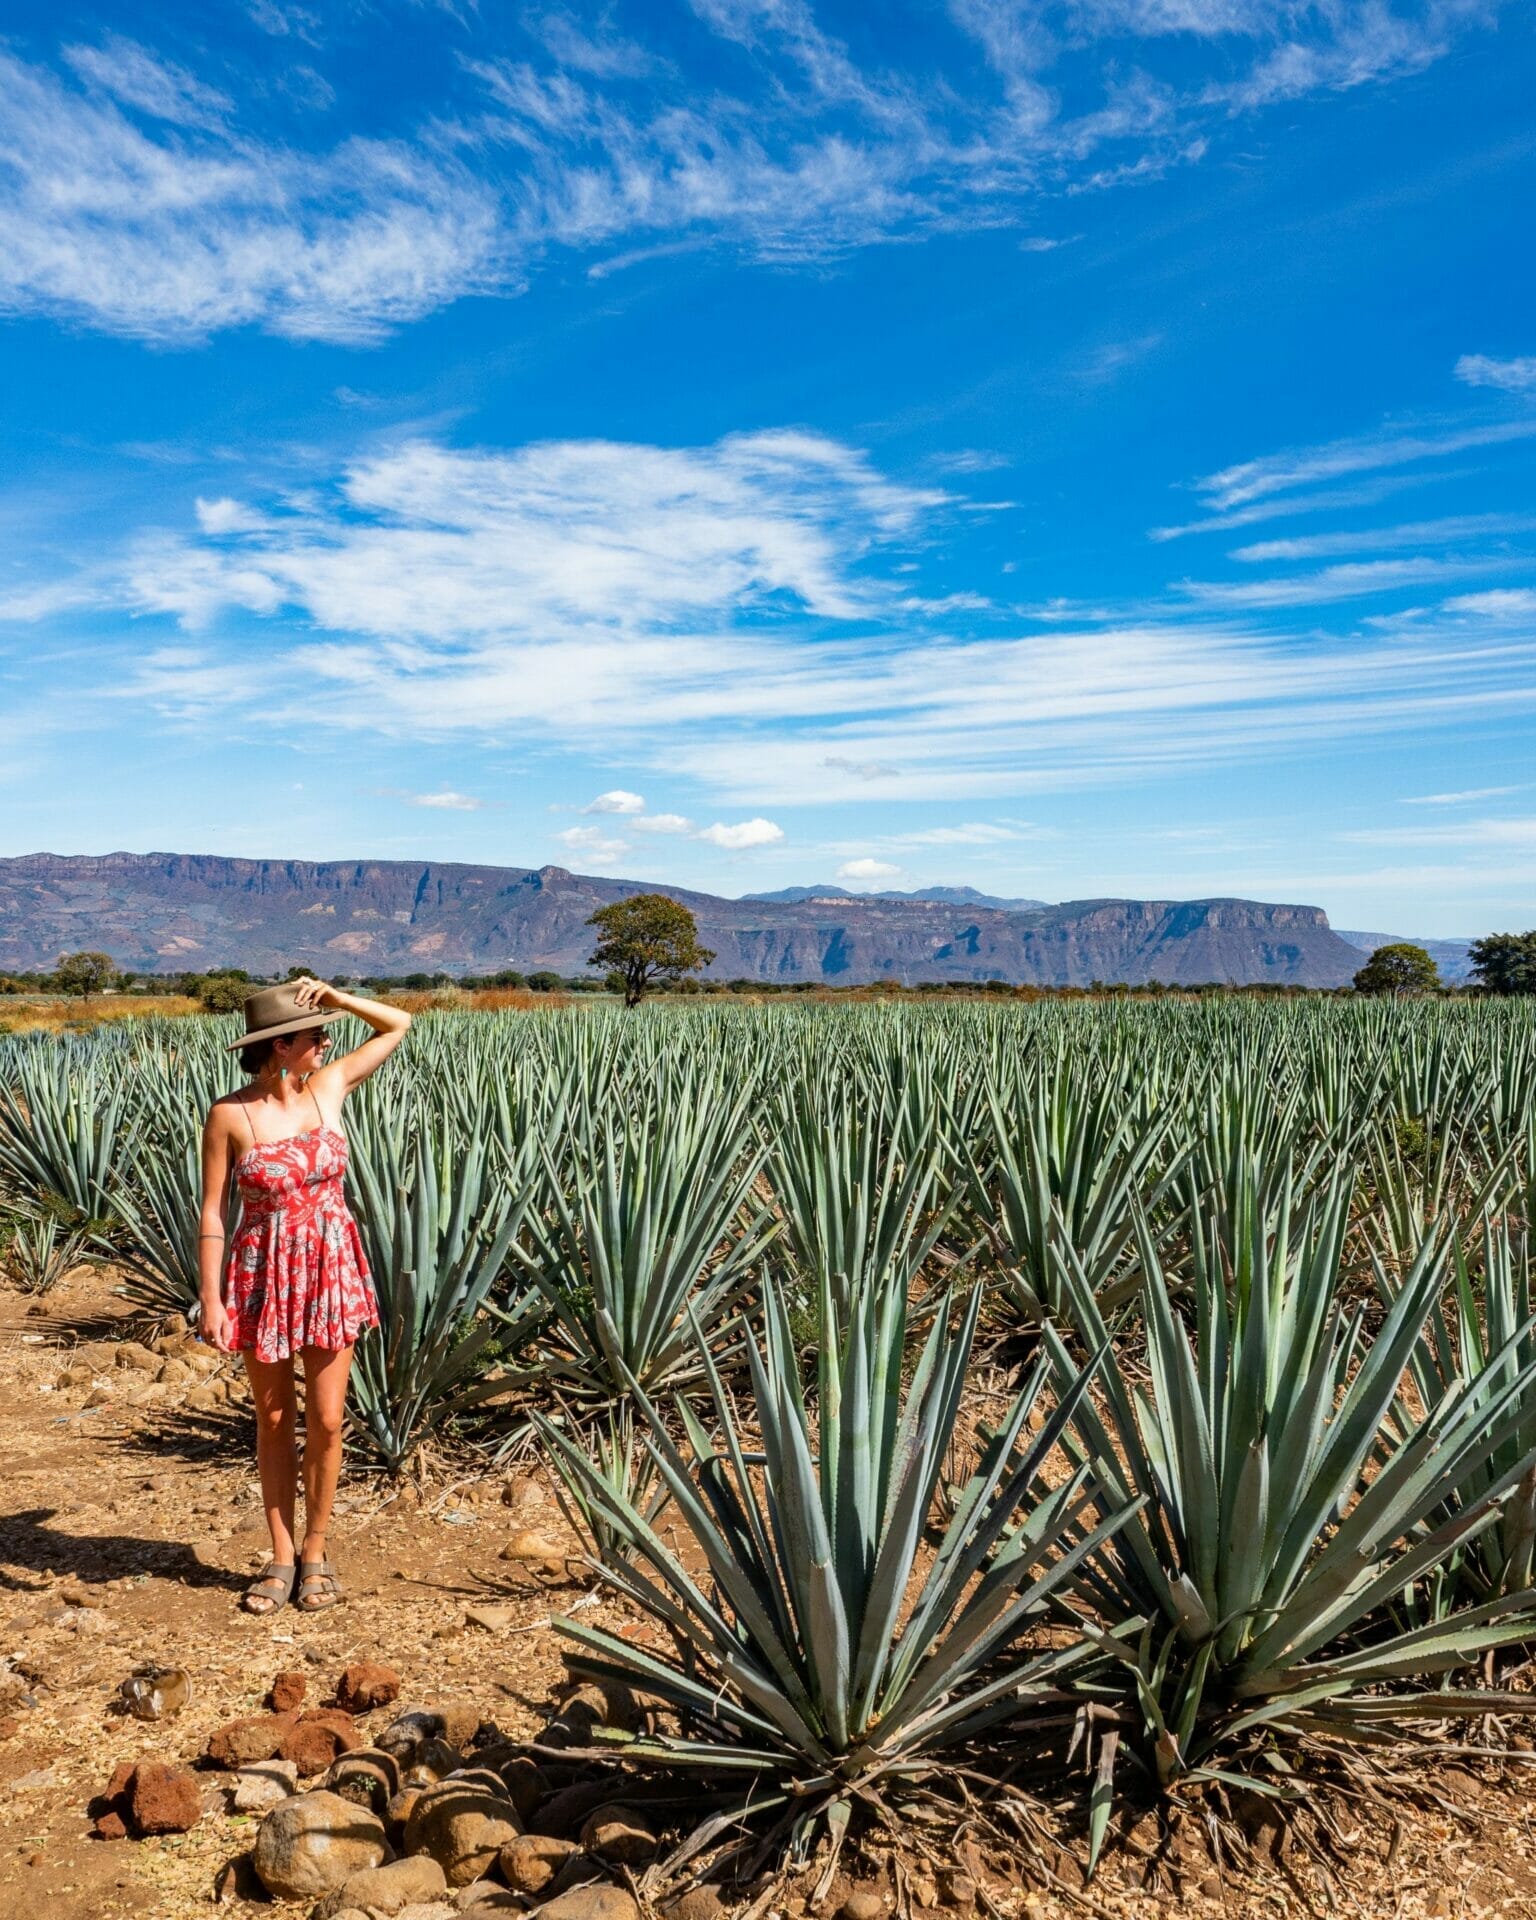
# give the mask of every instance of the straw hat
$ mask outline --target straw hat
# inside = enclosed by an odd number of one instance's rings
[[[297,997],[298,987],[303,983],[295,981],[260,990],[248,996],[244,1002],[245,1032],[240,1038],[229,1043],[225,1050],[238,1050],[259,1041],[327,1025],[340,1018],[340,1012],[301,1007]]]

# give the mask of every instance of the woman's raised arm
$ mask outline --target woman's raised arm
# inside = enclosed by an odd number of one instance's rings
[[[346,1012],[359,1017],[373,1029],[372,1037],[319,1071],[344,1095],[372,1075],[399,1045],[411,1023],[411,1014],[387,1004],[346,993],[329,984],[313,980],[300,980],[295,983],[298,1004],[307,1010]]]

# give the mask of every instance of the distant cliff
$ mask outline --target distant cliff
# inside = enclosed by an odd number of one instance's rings
[[[431,862],[245,860],[203,855],[113,853],[97,857],[34,855],[0,860],[0,971],[50,967],[62,951],[105,949],[126,969],[172,972],[235,964],[263,974],[302,964],[322,973],[488,972],[503,968],[583,971],[594,940],[586,919],[599,906],[638,891],[665,890],[693,911],[717,977],[855,984],[880,979],[1030,982],[1057,986],[1106,982],[1346,984],[1360,964],[1359,951],[1333,932],[1320,908],[1225,899],[1176,902],[1101,900],[1017,909],[977,905],[969,900],[879,896],[733,900],[652,883],[579,876],[553,866],[532,870]]]

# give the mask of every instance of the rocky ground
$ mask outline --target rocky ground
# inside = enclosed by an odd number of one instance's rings
[[[234,1606],[241,1587],[266,1558],[246,1403],[236,1378],[172,1333],[141,1344],[108,1275],[80,1270],[38,1310],[0,1291],[0,1915],[35,1920],[175,1920],[219,1906],[234,1915],[309,1914],[315,1895],[275,1903],[253,1873],[251,1855],[266,1820],[268,1854],[296,1840],[266,1808],[288,1785],[342,1787],[340,1823],[365,1839],[354,1865],[371,1866],[370,1793],[390,1841],[412,1845],[392,1776],[361,1790],[330,1762],[351,1747],[394,1746],[394,1767],[479,1766],[454,1792],[490,1796],[491,1833],[506,1791],[508,1744],[534,1738],[570,1690],[550,1615],[581,1601],[589,1619],[624,1624],[609,1601],[589,1591],[547,1484],[525,1465],[497,1473],[471,1467],[403,1488],[359,1472],[345,1482],[333,1550],[349,1592],[344,1606],[323,1614],[249,1618]],[[1536,1836],[1520,1756],[1421,1771],[1402,1799],[1335,1803],[1329,1878],[1306,1846],[1279,1847],[1260,1830],[1242,1859],[1215,1858],[1194,1820],[1169,1848],[1149,1813],[1121,1833],[1091,1888],[1076,1869],[1070,1814],[1018,1801],[1016,1846],[915,1828],[848,1861],[823,1910],[865,1920],[887,1913],[997,1916],[1348,1913],[1409,1919],[1536,1914]],[[626,1894],[644,1895],[645,1838],[583,1831],[593,1804],[563,1813],[518,1788],[516,1856],[482,1852],[494,1888],[437,1887],[433,1857],[452,1855],[443,1807],[418,1810],[414,1832],[424,1852],[390,1883],[357,1882],[355,1909],[439,1920],[459,1910],[531,1909],[549,1901],[572,1854],[613,1892],[586,1891],[581,1912],[544,1905],[546,1920],[634,1920]],[[122,1710],[120,1683],[146,1665],[185,1673],[186,1703],[151,1723]],[[806,1911],[805,1889],[781,1888],[760,1911],[792,1920]],[[111,1839],[93,1835],[92,1812],[137,1831],[166,1824],[187,1829]],[[673,1920],[711,1920],[708,1901]],[[440,1719],[395,1726],[413,1708]]]

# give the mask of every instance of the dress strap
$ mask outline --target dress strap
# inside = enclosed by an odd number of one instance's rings
[[[325,1130],[326,1124],[318,1099],[308,1081],[306,1079],[306,1090],[309,1094],[314,1105],[320,1130]]]
[[[255,1133],[254,1126],[247,1101],[242,1096],[237,1103],[246,1116],[248,1130],[250,1134],[252,1147],[256,1148],[259,1144]]]

